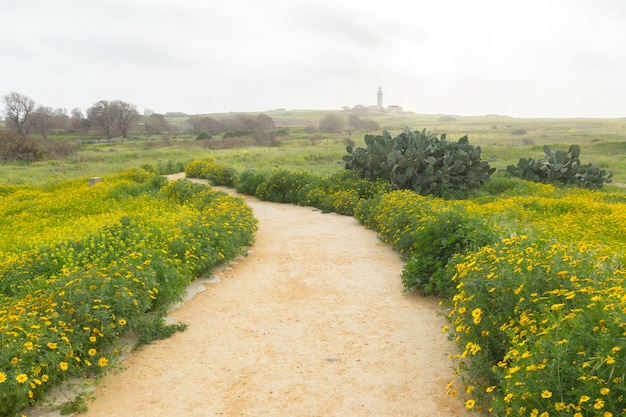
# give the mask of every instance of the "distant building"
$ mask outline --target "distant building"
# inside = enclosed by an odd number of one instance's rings
[[[367,106],[359,104],[356,105],[351,109],[347,106],[342,107],[344,111],[350,111],[356,113],[378,112],[403,113],[403,107],[396,105],[389,105],[386,109],[383,105],[383,96],[382,87],[379,86],[377,93],[377,105],[369,105]]]

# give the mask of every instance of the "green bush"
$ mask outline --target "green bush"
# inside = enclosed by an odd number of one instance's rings
[[[177,173],[184,172],[185,168],[184,163],[177,162],[170,160],[164,161],[166,162],[159,161],[157,165],[157,173],[161,175],[168,175]]]
[[[237,130],[235,131],[228,131],[224,133],[223,132],[222,138],[226,139],[231,138],[247,136],[251,134],[253,132],[246,130]]]
[[[444,200],[428,196],[422,196],[409,190],[395,190],[378,196],[370,200],[364,200],[359,204],[354,217],[367,227],[376,230],[383,241],[389,244],[403,256],[407,257],[411,254],[414,241],[413,234],[424,226],[429,221],[434,221],[441,212],[449,209]]]
[[[319,177],[309,173],[298,171],[277,170],[270,174],[267,179],[258,185],[256,191],[255,196],[262,200],[286,203],[299,203],[305,200],[305,196],[308,191],[319,186]]]
[[[377,195],[392,190],[388,183],[381,181],[371,181],[363,179],[354,171],[343,171],[320,180],[320,186],[309,191],[306,195],[302,204],[313,206],[325,211],[331,211],[340,214],[353,216],[358,204]]]
[[[17,161],[26,162],[34,162],[43,160],[45,157],[45,150],[39,143],[32,139],[10,132],[0,132],[0,162],[13,162]]]
[[[576,244],[563,243],[556,239],[528,239],[524,236],[513,236],[468,255],[455,258],[453,267],[447,272],[457,287],[448,316],[451,334],[463,353],[457,356],[459,368],[472,390],[470,395],[487,408],[493,408],[494,415],[505,415],[506,410],[537,410],[553,416],[623,416],[626,409],[624,330],[624,269],[598,260],[604,258]]]
[[[571,145],[567,152],[558,149],[554,154],[548,146],[544,146],[545,157],[537,160],[533,158],[520,158],[517,165],[511,165],[507,166],[506,171],[510,176],[517,177],[535,182],[569,184],[591,189],[596,189],[600,188],[605,184],[612,182],[612,173],[607,175],[606,171],[590,164],[584,165],[579,161],[580,147],[577,145]]]
[[[263,171],[258,171],[251,169],[242,172],[239,176],[236,186],[236,191],[240,193],[251,195],[255,195],[258,186],[268,178],[269,174]]]
[[[190,178],[196,178],[207,179],[213,186],[221,186],[234,187],[237,181],[237,171],[233,168],[225,164],[216,162],[210,159],[205,159],[203,160],[195,160],[188,163],[185,167],[186,176]]]
[[[344,171],[322,178],[315,175],[299,171],[291,171],[281,170],[270,173],[247,170],[240,175],[237,185],[237,191],[248,194],[252,194],[263,200],[292,203],[315,207],[325,212],[334,212],[345,215],[353,215],[356,208],[359,203],[381,193],[391,190],[389,184],[379,181],[370,181],[362,179],[354,171]]]
[[[453,256],[463,253],[468,250],[475,250],[487,244],[494,242],[497,236],[489,227],[485,220],[481,217],[463,212],[458,209],[444,211],[433,220],[427,222],[421,227],[412,233],[413,241],[410,257],[404,267],[402,274],[402,281],[405,288],[410,291],[421,289],[424,294],[436,293],[448,297],[452,295],[455,289],[455,284],[444,273],[446,267]]]
[[[451,196],[457,197],[468,190],[478,187],[488,180],[495,169],[490,167],[488,162],[481,159],[481,148],[470,144],[466,135],[455,142],[449,141],[443,133],[440,138],[435,134],[407,130],[394,138],[386,131],[377,136],[365,135],[366,148],[354,148],[350,146],[346,147],[348,154],[344,158],[347,170],[356,170],[363,178],[388,180],[395,188],[412,190],[422,195]]]
[[[205,140],[212,139],[212,135],[205,131],[201,131],[196,138],[196,140]]]

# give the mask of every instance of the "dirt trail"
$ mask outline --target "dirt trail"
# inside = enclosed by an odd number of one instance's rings
[[[438,315],[437,299],[403,293],[400,278],[402,262],[397,253],[377,239],[375,232],[365,229],[353,218],[332,214],[324,214],[310,208],[265,202],[246,197],[260,223],[255,243],[250,254],[227,268],[217,271],[220,282],[204,284],[207,289],[170,314],[189,325],[186,331],[139,350],[123,363],[125,370],[105,376],[99,385],[84,417],[195,416],[381,416],[458,417],[468,415],[460,399],[445,395],[445,386],[451,379],[449,355],[455,348],[440,331],[446,320]]]

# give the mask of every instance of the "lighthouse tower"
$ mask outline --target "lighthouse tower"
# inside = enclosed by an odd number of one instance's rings
[[[378,88],[377,99],[377,105],[378,109],[383,109],[383,97],[382,88],[380,87]]]

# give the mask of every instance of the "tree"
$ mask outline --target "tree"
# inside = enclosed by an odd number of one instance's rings
[[[87,134],[92,126],[92,122],[88,118],[84,117],[82,112],[80,108],[75,108],[71,111],[70,122],[71,128],[83,134]]]
[[[366,119],[362,119],[362,118],[355,114],[348,115],[348,124],[355,129],[370,131],[376,131],[380,129],[379,124],[375,121]]]
[[[197,135],[198,134],[202,131],[202,118],[199,116],[190,116],[187,121],[191,126],[193,133]]]
[[[4,111],[6,118],[6,125],[9,130],[15,132],[22,137],[26,137],[33,126],[33,115],[35,108],[35,102],[30,98],[24,95],[14,92],[12,92],[4,96],[5,107]]]
[[[136,123],[139,117],[136,105],[119,100],[115,100],[110,104],[114,113],[115,123],[117,128],[123,137],[127,138],[129,132]]]
[[[193,116],[188,119],[188,122],[191,126],[194,134],[198,134],[204,131],[210,134],[217,134],[226,131],[226,125],[221,121],[209,116]]]
[[[256,130],[257,126],[257,119],[250,115],[239,113],[235,115],[233,122],[234,121],[240,125],[240,127],[236,129],[230,127],[229,130],[242,130],[251,131]]]
[[[276,128],[276,125],[274,121],[271,117],[264,114],[259,114],[258,116],[257,114],[256,126],[257,130],[271,130]]]
[[[52,108],[39,105],[35,111],[32,115],[32,131],[41,135],[44,139],[48,139],[48,135],[51,130],[55,127],[55,114]]]
[[[168,133],[172,132],[173,128],[166,120],[163,114],[158,114],[151,111],[144,112],[144,117],[143,121],[146,132],[150,134],[157,134]]]
[[[87,117],[93,126],[100,128],[107,138],[112,138],[115,126],[115,113],[109,102],[105,100],[100,100],[91,107],[87,109]]]
[[[119,100],[115,100],[110,102],[102,99],[87,110],[88,119],[93,123],[93,125],[99,127],[108,138],[112,138],[114,133],[120,133],[125,139],[138,120],[139,114],[135,105]]]
[[[345,123],[344,118],[336,114],[332,113],[329,113],[323,117],[320,122],[319,127],[320,131],[325,132],[334,133],[338,133],[342,131]]]
[[[69,117],[66,109],[62,108],[56,108],[53,112],[53,128],[58,130],[67,129],[70,127],[69,121]]]

